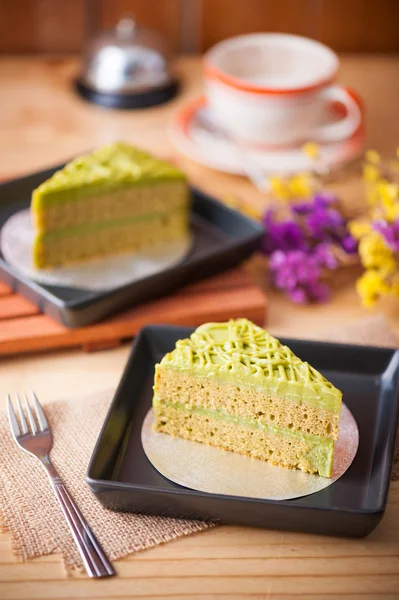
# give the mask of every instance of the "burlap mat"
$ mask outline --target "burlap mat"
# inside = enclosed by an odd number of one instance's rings
[[[51,456],[55,465],[88,521],[110,559],[114,560],[176,538],[204,530],[215,525],[197,521],[118,513],[103,508],[85,483],[85,474],[90,457],[113,394],[109,391],[87,397],[56,401],[46,404],[46,410],[53,432],[54,444]],[[19,450],[11,436],[6,415],[0,414],[0,512],[3,530],[11,532],[13,548],[18,559],[25,560],[53,553],[62,555],[67,571],[82,568],[81,561],[59,507],[47,480],[47,476],[37,460]],[[346,327],[318,335],[317,339],[397,347],[399,343],[382,316],[365,319]],[[397,444],[393,478],[399,478],[399,448]]]
[[[119,513],[105,509],[97,500],[85,482],[85,473],[97,438],[113,395],[113,390],[85,397],[55,401],[45,405],[46,413],[52,429],[54,441],[51,457],[53,462],[108,556],[114,560],[176,538],[209,528],[212,524],[198,521]],[[25,560],[52,553],[62,555],[66,570],[82,569],[82,563],[56,499],[50,487],[47,476],[37,459],[19,450],[11,436],[7,417],[3,412],[0,416],[0,510],[3,530],[11,531],[13,550],[19,559]]]

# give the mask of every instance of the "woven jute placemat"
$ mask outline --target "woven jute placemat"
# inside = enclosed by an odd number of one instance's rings
[[[85,481],[85,474],[97,438],[113,396],[113,390],[85,397],[54,401],[45,405],[46,415],[50,423],[53,435],[52,461],[110,559],[115,560],[128,554],[146,549],[173,539],[209,528],[212,524],[196,521],[113,512],[103,507],[92,493]],[[0,415],[0,454],[1,458],[0,481],[0,512],[3,530],[11,532],[13,549],[19,559],[25,560],[52,553],[62,555],[67,572],[82,568],[81,560],[46,475],[38,460],[19,450],[11,436],[7,417],[4,413]]]
[[[113,390],[86,397],[54,401],[45,405],[46,412],[52,428],[54,440],[52,460],[111,560],[187,535],[213,527],[212,523],[152,516],[118,513],[106,509],[97,500],[85,483],[85,473],[97,438],[113,395]],[[53,553],[62,555],[67,572],[83,567],[59,507],[47,480],[47,476],[37,460],[18,449],[10,433],[7,417],[3,412],[0,416],[0,516],[2,529],[11,533],[14,552],[20,560],[25,560]],[[317,339],[372,344],[393,347],[399,347],[398,341],[382,317],[373,317],[341,329],[318,335]],[[397,447],[393,478],[399,478],[399,448]]]

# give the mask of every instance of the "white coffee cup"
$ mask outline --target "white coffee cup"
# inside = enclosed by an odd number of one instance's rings
[[[333,83],[339,67],[339,57],[325,45],[307,38],[288,34],[259,33],[240,36],[220,42],[205,54],[204,73],[207,98],[212,117],[223,129],[236,138],[250,143],[270,145],[285,145],[312,140],[319,142],[333,142],[349,138],[360,126],[362,118],[359,102],[347,89]],[[337,122],[324,124],[327,106],[337,103],[344,107],[345,116]]]

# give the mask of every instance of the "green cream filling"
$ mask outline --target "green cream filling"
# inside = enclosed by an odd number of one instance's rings
[[[316,436],[293,431],[279,426],[261,423],[233,415],[227,413],[221,409],[214,410],[201,407],[193,407],[187,408],[183,403],[175,402],[164,402],[163,400],[162,405],[166,407],[170,407],[176,410],[194,414],[202,415],[215,420],[242,426],[251,430],[261,430],[267,433],[281,437],[295,442],[302,441],[309,447],[304,454],[310,470],[317,472],[322,476],[331,477],[334,447],[334,441],[328,438],[323,438]],[[160,403],[155,394],[153,400],[153,405],[156,413]]]
[[[341,403],[338,404],[336,398],[333,394],[326,392],[324,385],[313,384],[311,390],[305,382],[295,381],[296,382],[266,378],[261,371],[253,373],[244,368],[239,365],[234,365],[230,368],[221,366],[216,368],[208,365],[204,367],[195,365],[188,369],[183,367],[168,365],[161,363],[162,365],[173,370],[203,377],[210,377],[215,383],[239,385],[238,386],[274,396],[291,401],[300,405],[305,405],[326,410],[335,414],[339,414],[341,409]]]
[[[261,430],[271,434],[289,439],[295,441],[302,441],[312,445],[317,444],[327,449],[332,450],[334,446],[334,441],[329,438],[322,438],[322,437],[291,430],[277,425],[271,425],[229,414],[222,409],[210,409],[202,407],[186,407],[185,403],[175,402],[168,402],[162,401],[162,406],[171,407],[177,410],[196,414],[208,417],[214,419],[256,430]],[[160,404],[159,399],[154,394],[153,405],[156,409]]]
[[[32,211],[38,211],[55,203],[76,200],[86,196],[109,192],[137,185],[163,182],[168,181],[185,181],[186,177],[183,171],[171,164],[153,157],[146,152],[133,147],[125,143],[120,142],[99,149],[90,154],[79,157],[69,163],[42,184],[33,192],[32,201]]]
[[[302,404],[327,410],[336,414],[341,413],[342,393],[336,388],[318,371],[297,357],[288,347],[283,345],[264,330],[246,319],[238,319],[223,323],[210,323],[202,325],[188,338],[177,342],[174,350],[164,356],[160,364],[163,367],[204,377],[209,377],[218,382],[235,384]]]
[[[182,219],[187,211],[186,209],[177,209],[174,211],[153,213],[151,214],[136,215],[132,217],[119,219],[102,221],[84,224],[74,227],[47,232],[38,235],[38,239],[42,241],[47,241],[69,237],[73,236],[74,237],[85,235],[90,232],[94,232],[115,227],[120,227],[127,226],[136,222],[143,222],[166,218],[170,215],[176,213],[176,214],[181,213]]]

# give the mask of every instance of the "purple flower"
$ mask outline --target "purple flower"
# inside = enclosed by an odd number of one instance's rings
[[[315,195],[311,201],[293,205],[291,208],[293,215],[297,217],[302,224],[308,238],[313,242],[332,241],[338,241],[347,235],[345,220],[338,210],[333,207],[336,202],[336,197],[326,193],[320,193]]]
[[[313,201],[315,206],[321,208],[326,208],[331,206],[337,202],[337,197],[334,195],[330,193],[323,191],[325,192],[319,192],[313,197]]]
[[[265,227],[266,232],[263,243],[262,249],[264,253],[268,255],[277,250],[281,250],[285,251],[299,249],[303,249],[307,247],[304,235],[299,225],[293,221],[278,222],[274,220],[274,211],[266,211],[263,222]]]
[[[358,246],[358,244],[355,238],[353,238],[350,234],[346,234],[340,241],[342,247],[345,252],[349,254],[353,254],[357,252]]]
[[[333,253],[331,247],[325,243],[321,243],[314,248],[312,252],[318,263],[322,267],[332,270],[338,268],[338,261],[336,257]]]
[[[399,252],[399,220],[389,224],[385,221],[379,221],[373,224],[373,228],[382,235],[387,243],[395,252]]]
[[[315,195],[311,201],[297,203],[292,206],[292,212],[299,215],[305,215],[314,212],[315,210],[328,208],[329,207],[336,203],[337,199],[334,195],[324,192],[320,192]]]
[[[309,282],[306,288],[298,287],[293,290],[288,292],[288,295],[293,302],[300,304],[304,304],[308,302],[324,302],[328,300],[330,296],[330,290],[327,284],[320,282],[316,281],[314,282]]]
[[[318,302],[324,302],[328,300],[330,296],[330,289],[327,284],[319,281],[315,281],[310,283],[308,287],[308,292],[311,300]]]
[[[308,303],[309,299],[308,295],[304,289],[300,287],[298,287],[288,292],[288,294],[292,301],[298,304],[303,304]]]
[[[306,217],[306,225],[309,231],[309,234],[316,240],[322,241],[329,237],[337,236],[340,234],[336,230],[344,226],[344,219],[337,210],[329,208],[320,207],[316,209]]]
[[[336,197],[325,192],[314,195],[313,200],[292,205],[288,209],[288,218],[282,221],[277,220],[277,212],[273,210],[266,211],[263,221],[265,232],[263,252],[269,256],[270,276],[275,287],[285,293],[296,303],[303,303],[313,301],[324,301],[329,297],[330,289],[323,279],[325,271],[335,269],[340,265],[333,249],[339,246],[347,253],[357,252],[357,242],[349,233],[345,219],[335,207]],[[389,237],[399,246],[399,220],[394,234],[390,230]]]
[[[298,267],[300,264],[302,257],[307,255],[302,251],[294,251],[284,252],[280,250],[272,252],[270,259],[270,268],[273,273],[274,278],[274,282],[277,288],[286,291],[294,289],[298,282]]]
[[[276,270],[283,266],[287,261],[287,254],[284,252],[280,250],[276,250],[271,254],[270,259],[269,265],[272,270]]]
[[[329,289],[327,285],[320,280],[323,274],[323,268],[336,268],[337,262],[329,247],[325,244],[320,244],[311,251],[298,250],[294,250],[286,252],[279,250],[274,251],[270,257],[270,267],[272,280],[276,288],[288,294],[292,301],[299,303],[304,303],[312,301],[325,301],[329,296]]]
[[[305,215],[311,213],[314,209],[314,205],[312,201],[310,202],[303,202],[294,204],[291,208],[292,212],[295,214],[301,215]]]

